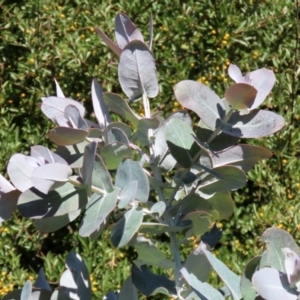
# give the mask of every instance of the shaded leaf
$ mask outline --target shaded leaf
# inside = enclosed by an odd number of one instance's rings
[[[80,215],[81,211],[81,209],[60,216],[50,217],[39,219],[35,219],[34,222],[36,229],[42,232],[48,233],[56,231],[62,228],[70,223],[74,220]]]
[[[187,214],[184,218],[184,220],[191,220],[193,224],[192,228],[193,230],[193,235],[201,235],[208,231],[210,227],[212,219],[212,216],[202,211],[197,211]]]
[[[287,247],[293,251],[300,257],[300,252],[297,245],[291,235],[287,232],[283,230],[276,227],[271,227],[266,230],[262,235],[260,239],[261,241],[266,243],[266,249],[263,253],[260,263],[260,268],[264,267],[269,266],[282,272],[285,272],[284,259],[284,255],[281,249]]]
[[[241,281],[241,286],[240,284],[242,294],[244,300],[251,300],[255,299],[256,293],[254,289],[252,287],[252,278],[253,274],[257,271],[261,257],[262,256],[256,256],[248,262],[242,276]]]
[[[240,144],[229,148],[222,152],[218,152],[216,156],[211,157],[214,168],[224,165],[232,165],[236,166],[240,168],[245,172],[247,172],[252,169],[255,164],[256,163],[261,160],[270,158],[273,153],[267,149],[251,145],[244,144]]]
[[[94,166],[92,174],[92,186],[93,186],[106,191],[107,192],[111,192],[113,191],[113,187],[112,180],[110,174],[105,166],[104,162],[98,154],[96,154],[95,157]]]
[[[193,158],[199,148],[198,147],[193,147],[194,144],[196,144],[192,136],[194,133],[191,127],[184,122],[178,119],[169,119],[165,126],[165,135],[168,146],[172,155],[176,160],[182,167],[187,168],[191,167]]]
[[[144,118],[140,120],[139,121],[137,125],[137,133],[138,139],[141,143],[141,144],[145,146],[149,145],[149,141],[148,132],[149,129],[156,129],[159,127],[160,123],[159,119],[156,117],[152,117],[154,118]]]
[[[18,209],[23,216],[30,218],[42,218],[63,215],[77,210],[83,207],[87,202],[87,197],[85,189],[84,187],[78,188],[74,187],[71,183],[67,183],[56,190],[52,190],[46,195],[34,189],[27,190],[27,191],[21,194],[18,200]]]
[[[108,170],[112,170],[116,169],[125,158],[131,157],[132,153],[131,148],[127,145],[120,143],[116,142],[116,143],[106,145],[101,149],[100,154],[100,155],[104,162],[106,167]]]
[[[169,150],[166,140],[165,133],[165,127],[167,123],[170,119],[174,119],[178,120],[179,119],[184,122],[189,126],[191,127],[192,125],[192,121],[189,115],[186,111],[177,111],[169,116],[160,126],[155,133],[154,150],[156,157],[160,157],[161,161],[160,162],[159,167],[167,171],[172,170],[176,163],[176,161],[170,153],[169,152],[168,154]]]
[[[209,245],[210,248],[214,248],[221,239],[222,237],[222,230],[220,229],[214,224],[214,225],[211,229],[201,236],[201,241],[207,245]]]
[[[134,113],[128,105],[128,104],[123,98],[116,94],[107,92],[103,94],[104,101],[109,109],[131,123],[135,126],[137,126],[138,122],[141,118],[141,117]]]
[[[224,166],[218,167],[213,169],[222,179],[217,178],[213,175],[210,174],[206,176],[204,175],[201,182],[198,186],[198,189],[202,192],[208,194],[213,194],[217,192],[224,192],[228,191],[235,190],[244,186],[247,182],[247,178],[244,172],[238,168],[233,166]]]
[[[210,129],[215,129],[217,120],[224,117],[225,113],[225,108],[223,103],[219,97],[210,89],[205,85],[201,83],[195,81],[187,80],[183,80],[174,86],[174,90],[175,96],[179,103],[183,106],[195,112]]]
[[[20,191],[19,191],[15,189],[9,192],[3,193],[0,187],[0,223],[10,218],[13,212],[16,210],[17,206],[17,202],[20,195],[21,194]],[[1,187],[1,182],[0,184]],[[0,176],[1,177],[1,173]]]
[[[68,127],[84,130],[84,131],[88,131],[88,127],[84,119],[80,114],[80,112],[76,106],[72,105],[67,105],[64,112],[64,116],[70,125],[66,127]]]
[[[149,98],[153,98],[157,96],[158,92],[158,83],[156,73],[156,69],[153,57],[151,52],[146,45],[142,42],[138,40],[134,40],[127,44],[123,50],[120,57],[120,61],[118,67],[118,75],[121,86],[123,91],[127,96],[131,100],[135,100],[141,97],[145,93]]]
[[[143,219],[143,212],[142,210],[138,210],[134,207],[131,208],[131,209],[126,212],[122,218],[118,221],[113,229],[111,236],[111,238],[112,244],[116,247],[120,247],[118,248],[125,246],[131,239],[138,230],[139,229]]]
[[[138,300],[138,296],[137,291],[134,285],[133,285],[131,276],[129,276],[125,281],[122,286],[120,292],[118,299],[119,300]]]
[[[66,127],[55,127],[55,128],[51,130],[48,134],[49,139],[56,144],[60,146],[64,146],[76,144],[81,142],[88,136],[88,132],[84,130]]]
[[[211,198],[207,200],[211,205],[212,208],[216,210],[219,214],[220,220],[229,218],[233,213],[234,211],[234,203],[232,199],[231,194],[230,192],[219,192],[214,194]]]
[[[170,280],[163,275],[157,275],[152,273],[146,266],[142,266],[139,268],[133,265],[131,270],[132,276],[132,282],[140,292],[146,296],[154,295],[160,293],[167,295],[176,295],[177,293],[175,287],[175,282]]]
[[[209,144],[209,146],[212,151],[220,151],[224,150],[233,145],[236,144],[239,139],[238,137],[230,136],[222,132],[221,131]],[[196,130],[196,135],[200,140],[204,142],[208,141],[208,140],[213,133],[213,130],[209,129],[200,119],[200,121]]]
[[[246,114],[240,114],[240,112],[234,112],[231,116],[229,120],[226,124],[220,121],[219,125],[220,125],[222,131],[226,134],[241,138],[258,138],[270,135],[278,131],[286,125],[285,121],[283,117],[275,113],[270,111],[260,110],[253,110]]]
[[[203,254],[202,250],[198,247],[187,257],[184,263],[184,267],[187,271],[188,273],[192,273],[199,280],[203,282],[206,282],[209,277],[211,270],[211,266],[205,255]]]
[[[129,145],[129,141],[127,135],[121,129],[112,127],[114,128],[112,128],[108,129],[107,136],[107,144],[111,144],[117,142],[119,142],[123,144]]]
[[[84,152],[83,165],[81,169],[81,175],[83,183],[86,187],[87,191],[87,193],[90,197],[91,193],[92,179],[92,176],[95,162],[95,158],[97,147],[97,143],[95,142],[90,142],[85,148]]]
[[[85,237],[90,235],[97,230],[100,226],[106,219],[116,206],[118,194],[120,190],[116,189],[115,190],[105,195],[99,195],[95,193],[92,195],[89,201],[83,218],[80,226],[79,233],[81,236]]]
[[[44,272],[42,268],[41,268],[38,274],[38,276],[33,286],[35,287],[33,288],[38,288],[50,291],[52,291],[50,286],[47,280],[46,279],[45,273]]]
[[[67,161],[67,162],[71,168],[81,168],[83,164],[83,157],[85,146],[89,144],[89,142],[87,141],[83,141],[73,145],[62,146],[58,146],[56,152],[59,156],[63,157],[63,159]]]
[[[248,84],[244,83],[236,83],[228,88],[225,93],[225,99],[228,101],[232,108],[238,110],[249,109],[252,107],[255,100],[257,94],[257,90],[255,88]]]

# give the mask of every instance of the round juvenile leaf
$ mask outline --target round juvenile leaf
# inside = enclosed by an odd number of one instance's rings
[[[242,83],[236,83],[227,89],[225,93],[225,99],[228,101],[232,108],[237,110],[250,109],[252,106],[254,102],[255,98],[257,94],[257,90],[252,86],[248,84]]]
[[[116,189],[110,193],[103,195],[93,194],[88,203],[84,217],[83,217],[79,232],[81,236],[85,237],[90,235],[97,230],[116,206],[118,194],[120,190]]]
[[[283,117],[275,113],[270,111],[260,110],[253,110],[246,114],[242,114],[238,111],[234,112],[227,123],[220,122],[221,130],[226,134],[241,138],[258,138],[270,135],[278,131],[286,125],[285,121]]]
[[[145,93],[149,98],[153,98],[157,96],[158,92],[158,83],[156,73],[156,69],[153,57],[151,52],[146,45],[142,42],[138,40],[134,40],[129,43],[126,46],[123,50],[120,57],[120,61],[118,67],[118,73],[119,79],[122,89],[127,96],[131,100],[135,100],[141,97]]]
[[[134,113],[131,109],[128,104],[123,98],[116,94],[107,92],[103,94],[104,101],[109,109],[131,123],[135,126],[137,126],[138,121],[142,118],[141,117]]]
[[[175,85],[174,88],[175,97],[182,106],[194,111],[203,121],[210,129],[215,129],[217,120],[224,117],[225,112],[225,108],[223,103],[219,97],[209,88],[205,85],[201,83],[194,81],[188,80],[184,80]]]
[[[187,168],[191,167],[193,158],[199,148],[198,146],[194,147],[192,146],[196,144],[192,135],[195,135],[191,127],[184,122],[179,119],[171,118],[165,125],[165,135],[168,146],[172,155],[176,160],[182,167]]]
[[[131,153],[131,149],[128,145],[117,142],[115,143],[106,145],[101,149],[100,154],[100,155],[104,162],[106,167],[108,170],[112,170],[116,169],[125,158],[130,157],[131,157],[132,151]]]
[[[298,300],[297,296],[295,292],[289,288],[289,283],[285,274],[275,269],[271,268],[264,268],[254,273],[252,279],[252,283],[253,287],[261,297],[266,300]]]
[[[122,50],[130,41],[137,40],[144,42],[143,36],[142,35],[140,31],[135,25],[129,18],[126,14],[122,13],[118,13],[115,19],[115,33],[118,45]]]
[[[136,208],[132,207],[132,209],[126,212],[123,217],[119,220],[115,226],[111,235],[111,239],[112,243],[115,247],[122,247],[126,245],[131,239],[138,230],[142,222],[143,218],[143,211],[141,210],[137,210]]]
[[[135,198],[145,204],[148,200],[150,187],[149,189],[149,182],[147,177],[142,167],[139,162],[133,161],[131,159],[127,159],[118,167],[117,171],[115,183],[116,186],[123,190],[128,184],[134,181],[137,181],[137,188],[135,196]]]

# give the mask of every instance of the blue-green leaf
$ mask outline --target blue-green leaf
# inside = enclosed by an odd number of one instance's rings
[[[143,212],[142,210],[138,210],[134,207],[131,208],[131,209],[126,212],[122,218],[118,221],[113,229],[111,236],[111,240],[113,245],[116,247],[122,247],[126,245],[131,239],[138,230],[139,229],[143,219]]]
[[[131,182],[133,181],[137,181],[138,183],[135,198],[136,199],[145,204],[148,200],[150,187],[149,189],[149,182],[147,177],[143,170],[143,169],[139,162],[133,161],[131,159],[127,159],[118,167],[116,175],[115,184],[115,185],[121,189],[122,189]]]
[[[215,257],[210,251],[204,249],[202,250],[205,255],[210,263],[212,267],[222,280],[229,289],[234,300],[238,300],[242,298],[242,295],[240,289],[240,284],[241,278],[235,274],[222,262]]]
[[[108,216],[114,209],[116,207],[117,199],[119,193],[119,189],[116,189],[111,192],[104,195],[99,195],[94,193],[90,199],[80,226],[79,234],[84,237],[89,236],[94,232],[99,229],[100,225],[105,221]]]

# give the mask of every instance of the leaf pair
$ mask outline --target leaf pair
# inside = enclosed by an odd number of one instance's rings
[[[281,129],[285,124],[284,118],[270,111],[258,110],[253,110],[246,114],[239,111],[234,111],[228,121],[224,121],[225,116],[228,112],[223,100],[222,100],[211,90],[208,87],[201,83],[189,80],[184,80],[175,85],[174,90],[175,96],[181,105],[193,111],[198,115],[208,128],[214,130],[219,127],[225,134],[240,138],[258,138],[270,135]],[[242,102],[248,103],[254,93],[250,85],[242,84],[237,84],[227,91],[227,97],[240,108]]]
[[[117,45],[107,37],[101,29],[96,28],[96,31],[105,43],[121,58],[118,67],[118,71],[119,81],[124,92],[130,100],[134,101],[140,98],[144,93],[147,97],[152,98],[156,97],[158,93],[158,85],[154,60],[151,52],[152,42],[152,22],[150,19],[150,50],[144,42],[143,36],[129,18],[124,14],[118,14],[115,21],[115,32],[117,41]]]
[[[26,156],[22,154],[15,154],[10,158],[7,169],[11,181],[17,189],[23,192],[33,187],[46,195],[50,190],[65,184],[72,173],[72,169],[70,168],[65,160],[45,147],[41,146],[35,146],[31,148],[31,156]]]

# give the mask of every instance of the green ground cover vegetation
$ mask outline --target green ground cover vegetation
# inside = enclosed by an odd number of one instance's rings
[[[300,236],[300,166],[298,149],[300,144],[299,122],[300,118],[298,40],[299,42],[298,22],[299,6],[291,0],[275,0],[185,1],[155,0],[146,2],[137,0],[105,1],[76,0],[54,1],[10,1],[0,0],[0,173],[4,174],[7,161],[12,154],[18,152],[26,154],[33,144],[49,145],[46,134],[51,125],[38,108],[41,96],[55,94],[53,77],[58,80],[66,96],[83,101],[86,108],[92,111],[90,85],[93,78],[97,78],[105,91],[121,92],[117,79],[117,59],[101,41],[94,31],[95,26],[101,27],[109,36],[113,37],[114,17],[119,12],[125,12],[145,34],[148,30],[149,15],[153,14],[155,33],[153,52],[156,60],[160,86],[160,94],[151,104],[152,109],[168,113],[179,106],[173,95],[172,86],[179,81],[185,79],[199,80],[221,95],[231,80],[226,73],[230,63],[235,63],[245,72],[264,67],[275,70],[277,82],[263,108],[274,111],[284,116],[287,126],[274,136],[255,141],[255,145],[260,145],[274,151],[274,157],[259,164],[250,172],[248,186],[233,195],[236,206],[234,217],[218,226],[224,228],[224,236],[214,253],[234,271],[240,274],[248,259],[261,252],[258,238],[267,227],[274,226],[288,230],[297,241]],[[64,268],[65,255],[72,249],[78,252],[84,258],[91,273],[95,299],[100,299],[106,291],[118,288],[130,272],[129,262],[136,255],[128,248],[119,250],[112,247],[105,235],[95,242],[78,235],[78,221],[59,231],[49,234],[40,234],[28,220],[15,213],[12,219],[2,224],[0,228],[0,296],[15,288],[22,286],[26,279],[32,278],[43,265],[48,280],[55,286]],[[134,103],[133,107],[139,113],[143,113],[141,103]],[[196,242],[191,240],[190,248]]]

